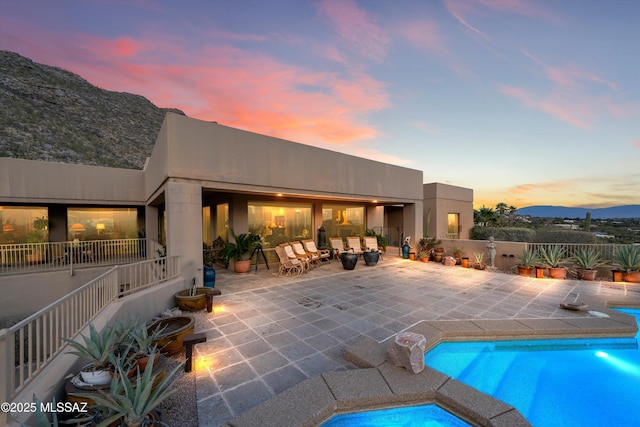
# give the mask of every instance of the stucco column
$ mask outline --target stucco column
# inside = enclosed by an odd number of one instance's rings
[[[166,187],[165,194],[166,219],[167,223],[167,256],[181,255],[181,268],[182,274],[190,285],[192,277],[196,277],[199,286],[203,286],[202,237],[202,187],[198,184],[169,182]]]
[[[373,229],[377,233],[382,234],[384,225],[384,206],[367,206],[367,219],[366,223],[367,225],[367,229]]]
[[[417,248],[417,244],[419,240],[423,235],[423,226],[422,222],[423,216],[423,206],[422,202],[417,202],[412,204],[405,204],[403,208],[403,219],[404,237],[411,236],[411,244],[412,248]]]

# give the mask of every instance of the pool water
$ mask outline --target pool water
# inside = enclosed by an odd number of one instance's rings
[[[516,407],[533,426],[640,426],[640,350],[638,346],[639,332],[635,338],[571,339],[479,342],[444,342],[425,354],[426,365]],[[619,309],[621,311],[635,316],[640,325],[640,309]]]
[[[335,416],[322,425],[322,427],[352,427],[356,426],[363,427],[467,427],[471,426],[433,403],[428,405],[412,406],[345,414]]]

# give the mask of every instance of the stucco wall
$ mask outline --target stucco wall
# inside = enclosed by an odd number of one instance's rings
[[[426,216],[429,209],[431,209],[431,219],[428,232],[427,233],[429,237],[447,238],[448,229],[448,213],[459,213],[459,238],[467,240],[470,236],[470,231],[473,226],[473,191],[472,189],[439,183],[431,183],[423,185],[424,209],[424,221],[426,221]]]
[[[272,193],[277,192],[287,195],[312,195],[324,197],[371,199],[390,202],[413,201],[422,200],[422,171],[391,165],[297,143],[168,113],[147,169],[150,173],[148,191],[154,191],[153,187],[161,178],[159,163],[166,160],[168,177],[208,181],[207,187],[228,190]],[[162,145],[166,141],[166,157]]]
[[[125,205],[138,204],[145,200],[144,193],[144,171],[58,163],[7,158],[0,158],[0,203],[56,203]]]

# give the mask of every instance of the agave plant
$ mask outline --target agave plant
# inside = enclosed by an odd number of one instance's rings
[[[541,260],[547,267],[552,268],[557,268],[563,262],[567,260],[565,249],[561,246],[557,245],[549,245],[551,246],[542,247],[539,252]]]
[[[632,245],[627,245],[623,246],[616,246],[612,261],[618,266],[622,269],[627,272],[633,271],[640,270],[640,247]]]
[[[62,338],[74,349],[69,351],[70,354],[74,354],[91,362],[94,370],[103,368],[107,365],[109,357],[115,347],[119,342],[121,337],[119,327],[114,325],[106,326],[100,334],[93,324],[89,321],[89,336],[82,335],[83,342],[71,340],[72,339]]]
[[[585,270],[595,270],[596,268],[606,266],[607,264],[606,260],[603,259],[601,253],[591,248],[586,249],[579,249],[576,253],[572,258],[573,263],[580,269]]]
[[[177,388],[169,389],[170,382],[175,373],[184,366],[180,363],[164,376],[158,383],[154,384],[159,373],[153,374],[154,359],[158,353],[152,353],[144,372],[138,374],[133,382],[129,379],[121,366],[116,367],[117,373],[113,378],[108,392],[99,389],[93,393],[78,393],[78,397],[89,398],[95,402],[98,410],[109,411],[112,415],[99,425],[107,426],[119,420],[122,426],[135,427],[147,425],[149,420],[149,414],[161,405],[165,400],[176,392]]]
[[[524,249],[521,254],[516,256],[518,260],[518,265],[525,267],[533,267],[540,262],[540,256],[538,251],[534,250]]]

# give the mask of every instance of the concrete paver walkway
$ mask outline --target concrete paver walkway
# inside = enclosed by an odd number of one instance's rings
[[[568,280],[537,279],[508,274],[405,260],[392,254],[392,249],[376,267],[367,267],[361,260],[354,271],[345,271],[338,261],[314,269],[299,278],[274,277],[274,265],[268,270],[261,264],[257,274],[236,275],[218,268],[216,286],[223,293],[215,299],[215,313],[196,312],[196,332],[206,332],[208,342],[196,345],[196,383],[199,424],[203,426],[220,426],[245,411],[306,379],[325,372],[353,369],[343,358],[344,349],[366,337],[381,341],[422,320],[565,318],[585,315],[558,308],[559,302],[579,294],[599,296],[609,300],[640,303],[640,290],[632,285]]]

